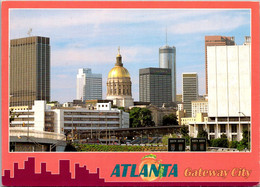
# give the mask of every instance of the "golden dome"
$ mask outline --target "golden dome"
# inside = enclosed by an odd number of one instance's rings
[[[108,75],[108,78],[120,78],[129,77],[130,79],[130,75],[127,69],[121,66],[115,66],[115,67],[111,69]]]

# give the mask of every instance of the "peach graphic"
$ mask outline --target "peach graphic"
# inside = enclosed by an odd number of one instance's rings
[[[161,179],[163,171],[163,167],[161,166],[159,171],[159,175],[157,176],[156,177],[153,171],[150,176],[149,176],[152,164],[153,166],[154,164],[157,169],[157,171],[160,165],[161,160],[156,160],[156,155],[150,154],[151,155],[147,155],[142,158],[142,161],[139,166],[139,173],[140,173],[142,169],[145,164],[147,165],[148,175],[147,177],[146,177],[142,175],[140,175],[143,180],[146,181],[153,181],[159,178],[160,177]]]

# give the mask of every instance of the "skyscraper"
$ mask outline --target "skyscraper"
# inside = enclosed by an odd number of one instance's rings
[[[139,100],[143,102],[151,102],[151,104],[161,107],[164,103],[170,103],[172,102],[172,98],[171,69],[159,68],[147,68],[143,69],[139,69]]]
[[[208,135],[217,138],[221,137],[221,134],[226,134],[229,140],[235,140],[240,141],[243,137],[243,130],[250,129],[251,121],[251,48],[250,37],[245,37],[245,42],[243,45],[227,46],[210,46],[207,48],[208,54],[208,70],[209,74],[208,81],[209,81],[208,100],[209,114],[208,112],[209,121],[212,125],[212,132]]]
[[[50,101],[50,39],[46,37],[34,36],[30,37],[10,40],[10,106],[32,106],[35,100],[43,100]]]
[[[197,100],[198,98],[198,78],[197,73],[183,73],[182,75],[182,79],[183,83],[182,86],[182,90],[183,98],[182,96],[183,106],[184,110],[186,110],[186,115],[187,117],[191,117],[192,113],[192,108],[191,101]]]
[[[91,69],[87,68],[83,68],[78,70],[77,79],[77,99],[80,100],[84,101],[87,100],[91,100],[102,99],[102,74],[92,74],[92,73]]]
[[[234,38],[235,37],[218,36],[205,36],[205,69],[206,85],[206,94],[208,94],[208,70],[207,53],[207,46],[222,46],[231,45],[235,45]]]
[[[160,48],[159,49],[159,67],[162,68],[167,68],[171,69],[171,81],[172,87],[171,85],[172,91],[172,101],[175,102],[176,100],[176,49],[173,45],[173,47],[166,45]]]
[[[224,46],[208,47],[209,77],[209,110],[209,116],[219,117],[218,118],[231,116],[232,118],[237,117],[237,122],[240,115],[239,112],[243,112],[247,117],[251,116],[251,44],[246,44],[244,45],[228,46]]]

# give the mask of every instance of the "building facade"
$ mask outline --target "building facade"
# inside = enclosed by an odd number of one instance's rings
[[[123,67],[122,58],[122,57],[119,50],[117,57],[116,58],[116,62],[115,67],[111,69],[108,75],[107,82],[107,98],[105,99],[112,100],[113,100],[113,104],[119,107],[126,107],[133,106],[133,101],[131,88],[132,88],[131,78],[129,73],[127,69]]]
[[[208,101],[206,100],[195,100],[197,101],[193,101],[191,102],[192,106],[192,117],[195,117],[197,113],[208,113]]]
[[[176,102],[182,102],[182,94],[177,94],[176,97]]]
[[[171,73],[171,69],[159,68],[146,68],[144,69],[140,69],[139,72],[139,100],[142,102],[149,102],[154,105],[160,107],[165,103],[167,104],[172,102],[172,94]]]
[[[173,47],[166,45],[160,48],[159,49],[159,66],[160,68],[164,68],[171,69],[171,79],[172,97],[172,102],[176,102],[176,49],[173,45]]]
[[[228,46],[209,46],[207,49],[209,81],[208,100],[208,122],[189,124],[194,126],[194,136],[196,136],[199,130],[203,129],[207,131],[210,139],[220,138],[222,134],[227,135],[228,139],[234,141],[240,141],[243,137],[243,130],[250,130],[251,122],[251,46],[249,37],[246,37],[246,41],[244,45]]]
[[[148,107],[145,107],[150,110],[152,115],[152,119],[154,122],[156,127],[157,126],[162,126],[163,124],[163,117],[167,115],[173,114],[176,115],[176,109],[172,107],[157,107],[153,105],[149,105]]]
[[[218,36],[205,36],[205,69],[206,85],[206,94],[208,94],[208,69],[207,52],[207,47],[210,46],[220,46],[235,45],[234,37]]]
[[[184,110],[183,105],[183,103],[181,103],[177,104],[178,107],[178,111],[180,111]]]
[[[186,116],[189,117],[193,116],[192,115],[192,108],[191,101],[197,100],[198,98],[198,77],[197,73],[183,73],[182,76],[182,96],[183,108],[186,112]]]
[[[35,36],[31,37],[17,39],[10,40],[10,106],[32,106],[35,100],[43,100],[50,101],[50,39],[46,37]]]
[[[80,100],[84,101],[89,100],[102,99],[102,74],[93,74],[90,68],[83,68],[78,70],[77,79],[77,99]]]
[[[87,132],[92,130],[95,131],[103,131],[107,129],[129,128],[129,114],[120,110],[111,108],[111,103],[97,103],[98,110],[90,110],[86,108],[81,108],[71,107],[51,109],[51,106],[46,105],[46,101],[35,101],[35,103],[32,107],[32,109],[26,110],[17,109],[13,109],[14,119],[10,124],[10,130],[16,130],[25,131],[30,130],[30,132],[39,133],[49,133],[56,134],[63,137],[66,133],[74,131],[83,135]]]

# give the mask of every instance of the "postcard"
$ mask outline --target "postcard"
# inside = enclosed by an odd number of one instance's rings
[[[3,1],[2,6],[2,172],[2,185],[7,186],[196,186],[218,185],[233,186],[240,185],[253,186],[259,184],[259,102],[260,26],[259,3],[254,1],[18,1]]]

